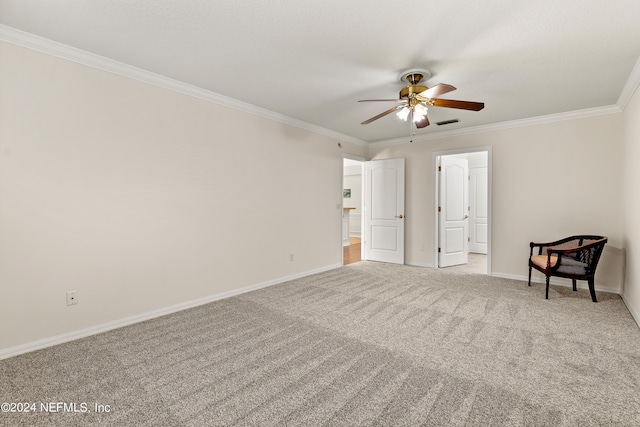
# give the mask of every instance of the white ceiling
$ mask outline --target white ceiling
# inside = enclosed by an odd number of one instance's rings
[[[257,0],[237,1],[203,0],[0,0],[0,24],[100,55],[367,142],[409,137],[409,127],[392,114],[366,126],[359,123],[394,105],[383,103],[356,103],[361,98],[396,98],[403,84],[398,79],[404,69],[423,67],[433,72],[426,85],[449,83],[459,89],[441,97],[484,102],[486,108],[479,112],[432,107],[428,110],[431,126],[417,131],[419,135],[615,105],[640,55],[640,0],[434,0],[422,2],[404,2],[384,0]],[[435,122],[457,118],[461,123],[440,127]]]

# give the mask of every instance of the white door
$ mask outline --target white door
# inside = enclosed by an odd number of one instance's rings
[[[404,264],[404,196],[405,162],[403,157],[399,159],[380,160],[365,162],[365,213],[364,224],[365,228],[364,245],[365,259],[369,260],[400,264]]]
[[[469,217],[470,221],[470,232],[469,252],[487,254],[488,234],[488,176],[487,167],[470,167],[469,172],[469,184],[470,212]]]
[[[468,248],[469,224],[468,183],[469,179],[468,170],[468,159],[443,156],[441,160],[439,179],[439,194],[440,198],[439,209],[439,267],[446,267],[468,263]]]

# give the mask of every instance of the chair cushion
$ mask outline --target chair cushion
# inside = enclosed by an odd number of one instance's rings
[[[547,269],[547,262],[548,256],[546,255],[535,255],[531,257],[531,262],[537,266],[543,269]],[[557,261],[557,256],[552,255],[550,258],[550,267],[554,267],[556,265]]]
[[[587,264],[579,261],[573,258],[566,257],[563,257],[560,265],[557,270],[559,272],[571,274],[576,275],[585,275],[587,270]]]
[[[565,273],[580,275],[586,274],[586,270],[587,264],[568,256],[563,256],[561,263],[557,271]],[[543,269],[547,269],[547,255],[535,255],[531,257],[531,263]],[[551,269],[556,266],[558,258],[557,256],[552,255],[549,260]]]

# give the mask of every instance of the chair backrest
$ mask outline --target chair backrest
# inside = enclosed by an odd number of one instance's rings
[[[582,240],[582,247],[576,254],[577,260],[586,264],[587,274],[594,274],[605,245],[609,239],[603,236],[585,236],[586,238]]]

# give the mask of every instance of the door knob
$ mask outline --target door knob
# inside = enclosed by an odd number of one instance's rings
[[[404,216],[401,214],[397,216],[396,217],[396,218],[400,218],[401,220]]]

